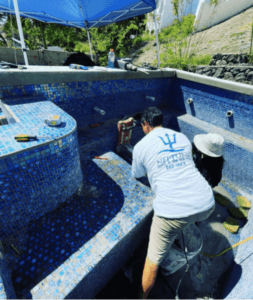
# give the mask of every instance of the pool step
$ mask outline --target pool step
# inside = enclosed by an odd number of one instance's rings
[[[131,172],[131,166],[112,151],[100,156],[108,160],[94,159],[88,161],[83,165],[87,174],[87,181],[89,178],[89,184],[93,185],[102,190],[101,198],[90,198],[85,200],[84,212],[81,204],[84,200],[81,197],[78,202],[77,215],[72,217],[74,223],[76,219],[79,234],[90,234],[88,240],[82,245],[51,272],[38,283],[30,289],[30,297],[38,299],[93,298],[122,267],[131,256],[142,240],[148,236],[152,217],[152,203],[154,195],[149,188],[132,177]],[[25,260],[29,259],[36,260],[36,252],[30,251],[32,258],[25,258]],[[54,236],[59,235],[56,231],[57,218],[53,218],[55,225]],[[100,230],[96,229],[96,224],[100,221]],[[66,251],[64,244],[65,240],[59,245]],[[20,277],[23,277],[22,269],[22,265],[20,268]],[[53,242],[50,250],[54,253]],[[66,254],[60,249],[56,254],[61,253]],[[62,213],[62,215],[66,214],[66,207]],[[61,226],[66,227],[63,222]],[[78,221],[81,215],[81,222]],[[71,234],[75,236],[75,231]],[[21,259],[20,263],[24,264]]]
[[[253,140],[252,140],[231,132],[219,127],[198,119],[188,114],[185,114],[177,117],[179,127],[181,132],[185,134],[190,140],[192,142],[195,135],[198,134],[214,133],[219,134],[224,137],[225,141],[224,150],[224,156],[225,162],[223,170],[223,177],[226,178],[237,185],[242,187],[244,190],[250,194],[253,194],[252,182],[253,182],[252,168],[253,162]]]

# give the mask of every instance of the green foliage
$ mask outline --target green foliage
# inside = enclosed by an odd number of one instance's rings
[[[181,54],[181,56],[171,50],[166,53],[161,54],[160,57],[160,61],[161,67],[169,67],[173,68],[180,69],[187,71],[190,69],[195,69],[197,65],[209,65],[213,57],[209,54],[203,55],[192,55],[190,56]]]
[[[173,21],[172,25],[162,29],[159,35],[159,42],[161,43],[175,41],[180,41],[187,37],[187,36],[193,32],[194,28],[193,26],[195,18],[195,15],[193,15],[189,14],[189,15],[182,17],[182,22],[177,19]]]
[[[149,42],[150,41],[154,41],[155,39],[154,35],[149,35],[148,31],[147,33],[146,31],[142,36],[142,40],[145,41]]]
[[[110,49],[114,49],[116,57],[121,57],[128,56],[132,47],[134,46],[137,47],[143,42],[142,34],[145,29],[145,16],[140,16],[131,19],[112,24],[103,27],[95,28],[91,28],[90,32],[92,40],[92,46],[95,53],[99,55],[99,64],[106,66],[108,60],[107,55]],[[131,37],[131,35],[137,35],[133,40]]]
[[[252,19],[252,23],[251,28],[252,26],[251,35],[251,40],[250,44],[249,59],[250,63],[253,63],[253,55],[252,51],[253,41],[253,21]]]

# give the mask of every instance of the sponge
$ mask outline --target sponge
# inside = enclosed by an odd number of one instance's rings
[[[223,206],[228,206],[230,204],[230,200],[220,194],[215,194],[215,196],[214,196],[216,201]]]
[[[245,210],[241,208],[229,208],[228,210],[231,215],[236,218],[243,219],[243,218],[247,218],[247,214]]]
[[[241,196],[237,195],[239,196],[236,196],[237,203],[241,206],[239,207],[245,208],[249,208],[247,209],[251,208],[251,204],[249,200],[245,197]]]
[[[239,229],[239,222],[235,219],[231,217],[228,217],[224,223],[223,221],[223,225],[229,232],[233,233],[237,233]]]

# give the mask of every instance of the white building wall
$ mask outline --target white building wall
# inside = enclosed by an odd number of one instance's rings
[[[168,26],[171,25],[176,17],[173,13],[173,4],[170,2],[173,0],[157,0],[157,4],[156,2],[157,7],[156,11],[158,24],[158,31],[160,31],[160,29]],[[182,3],[179,9],[180,14],[178,15],[183,16],[184,16],[190,13],[195,14],[197,10],[199,0],[180,0],[182,1]],[[146,29],[151,33],[152,30],[155,31],[155,27],[154,18],[150,15],[153,13],[149,13],[148,16],[148,21],[146,25]]]
[[[195,24],[194,24],[198,32],[205,27],[209,28],[222,22],[240,13],[244,10],[249,8],[253,6],[253,0],[219,0],[218,6],[210,5],[210,0],[200,0],[196,13]]]

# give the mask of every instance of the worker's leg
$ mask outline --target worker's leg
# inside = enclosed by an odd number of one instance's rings
[[[146,257],[142,278],[142,290],[141,299],[146,299],[148,294],[152,288],[154,286],[158,270],[158,265],[149,260],[149,259],[150,258]]]
[[[155,216],[154,214],[153,218],[150,232],[149,241],[148,251],[144,267],[142,279],[142,287],[143,291],[142,296],[145,299],[155,283],[159,265],[162,261],[181,229],[188,225],[188,223],[184,221],[180,222],[181,221]]]

